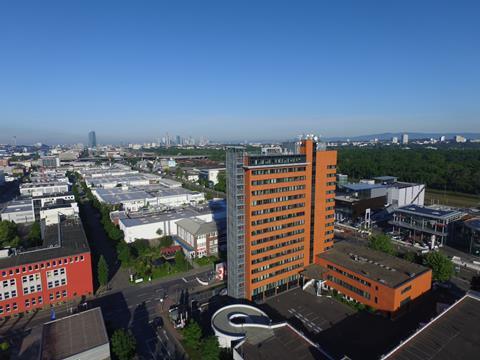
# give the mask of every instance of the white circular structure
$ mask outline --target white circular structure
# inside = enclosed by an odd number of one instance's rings
[[[248,336],[258,336],[266,332],[270,333],[272,327],[271,320],[266,313],[255,307],[249,305],[239,304],[225,306],[215,312],[211,320],[211,325],[218,339],[220,346],[226,348],[230,348],[233,342],[241,341]]]

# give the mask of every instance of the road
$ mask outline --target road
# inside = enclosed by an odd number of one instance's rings
[[[148,283],[131,286],[120,291],[112,291],[105,294],[100,297],[91,299],[87,301],[88,308],[101,307],[107,329],[110,332],[118,328],[129,328],[137,340],[137,351],[139,359],[173,359],[182,357],[183,351],[174,339],[174,335],[162,318],[167,319],[167,313],[170,305],[177,303],[183,290],[193,293],[189,300],[205,300],[213,296],[215,290],[200,285],[196,277],[207,277],[210,270],[199,273],[195,273],[178,278],[155,283]],[[44,322],[50,321],[50,313],[47,309],[23,318],[13,318],[0,324],[0,334],[13,342],[12,348],[29,355],[28,349],[21,348],[21,340],[27,335],[33,333],[42,334],[38,330]],[[57,319],[66,316],[71,312],[67,304],[55,308]],[[165,299],[162,303],[161,298]]]

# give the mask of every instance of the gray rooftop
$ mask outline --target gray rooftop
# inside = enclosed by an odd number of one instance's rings
[[[351,183],[349,184],[345,184],[341,186],[344,188],[353,191],[363,191],[375,189],[380,188],[385,188],[386,186],[381,184],[377,184],[357,183]]]
[[[70,256],[89,252],[90,250],[86,236],[79,218],[74,217],[62,220],[60,224],[46,226],[43,241],[43,245],[38,247],[27,249],[22,252],[18,252],[7,257],[0,259],[0,269],[18,266],[42,261],[57,258]]]
[[[101,308],[99,307],[86,311],[50,322],[44,324],[43,329],[41,355],[40,359],[57,360],[66,359],[89,350],[109,343],[109,341],[102,314]]]
[[[119,219],[120,222],[126,227],[130,227],[144,225],[153,223],[164,222],[170,221],[178,219],[189,218],[211,213],[211,210],[207,207],[201,209],[201,208],[186,207],[186,208],[174,211],[167,211],[153,215],[148,216],[136,217],[132,214],[132,217]]]
[[[412,360],[421,360],[425,359],[436,360],[441,360],[460,359],[464,360],[473,359],[478,359],[480,352],[480,301],[479,294],[473,292],[466,295],[420,330],[387,355],[385,359]]]
[[[8,204],[1,212],[2,213],[11,213],[29,211],[33,211],[33,206],[32,201],[31,199],[28,199],[24,200],[16,200],[9,203]]]
[[[425,267],[373,249],[344,241],[336,242],[333,248],[319,255],[318,257],[339,265],[374,281],[382,283],[390,287],[395,288],[410,280],[415,277],[430,270]]]
[[[176,224],[184,229],[189,233],[195,236],[203,235],[215,232],[217,232],[217,226],[216,222],[212,221],[213,222],[207,222],[199,219],[191,218],[186,218],[178,221]]]
[[[442,219],[446,220],[452,218],[456,218],[461,217],[463,213],[457,210],[451,209],[442,209],[433,207],[429,207],[414,205],[407,205],[396,209],[396,212],[422,216],[427,217],[434,219]]]

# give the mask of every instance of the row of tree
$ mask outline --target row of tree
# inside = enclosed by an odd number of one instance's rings
[[[389,236],[382,234],[371,235],[369,242],[369,247],[376,250],[392,255],[401,257],[408,261],[418,263],[427,266],[432,269],[432,279],[438,281],[447,281],[454,275],[454,266],[451,260],[443,254],[436,251],[430,252],[425,256],[420,256],[413,252],[408,252],[402,255],[397,252]]]
[[[384,147],[364,148],[348,147],[338,149],[338,172],[346,174],[353,179],[371,178],[376,176],[389,175],[397,176],[401,181],[425,183],[429,188],[475,194],[480,194],[480,149],[462,149],[458,148],[440,149],[413,148],[411,149]]]

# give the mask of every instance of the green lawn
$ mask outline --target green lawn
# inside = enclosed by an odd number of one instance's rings
[[[438,204],[457,207],[480,207],[480,196],[471,194],[467,194],[455,192],[444,191],[431,189],[427,189],[425,199],[425,205]]]

